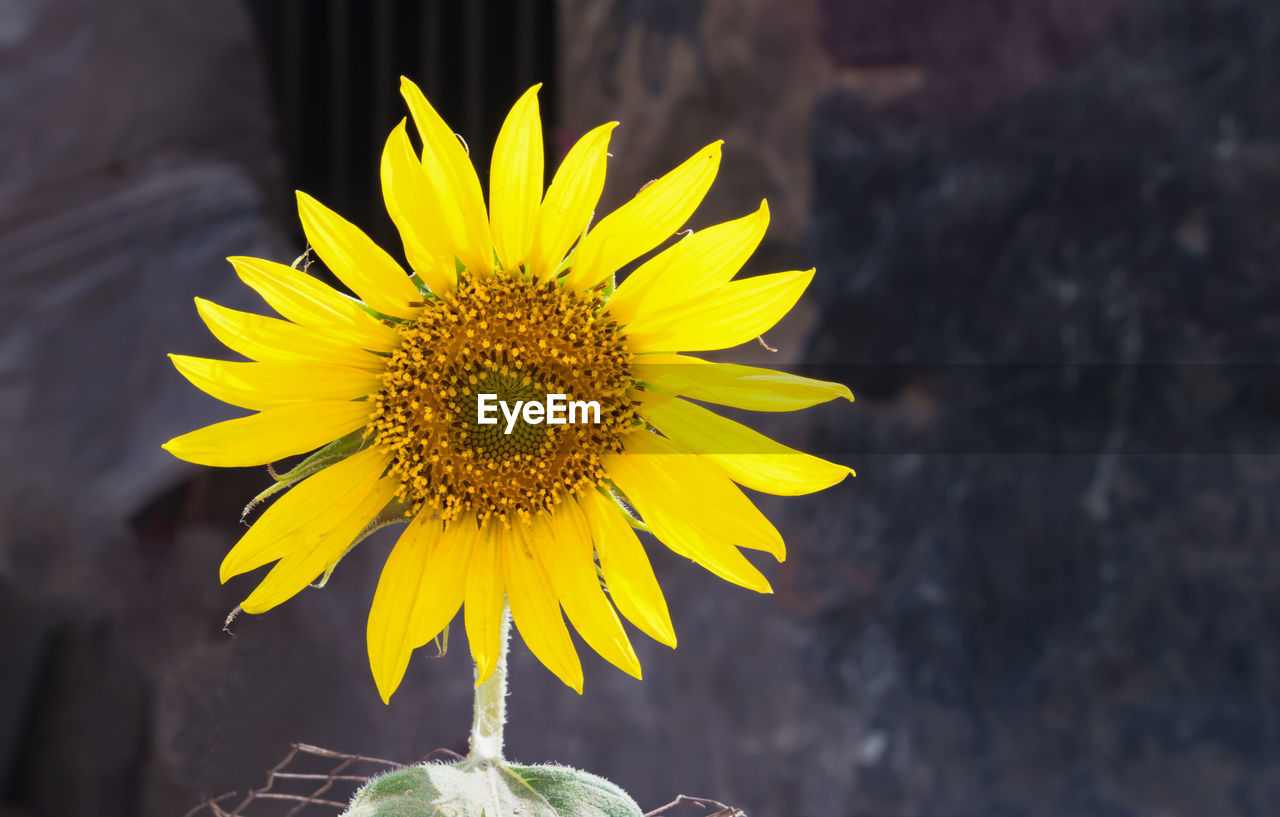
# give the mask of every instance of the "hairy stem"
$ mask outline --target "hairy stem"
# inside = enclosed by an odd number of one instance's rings
[[[503,753],[503,734],[505,723],[505,699],[507,692],[507,662],[510,622],[509,611],[504,607],[500,629],[500,651],[495,669],[487,680],[476,685],[474,703],[473,722],[470,739],[470,759],[481,760],[501,760]]]

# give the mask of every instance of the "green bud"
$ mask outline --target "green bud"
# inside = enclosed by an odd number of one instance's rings
[[[512,766],[508,769],[546,799],[555,814],[566,817],[642,817],[641,809],[627,793],[615,784],[601,777],[566,766],[549,764],[532,766]]]
[[[640,808],[623,790],[603,778],[564,766],[512,766],[494,760],[466,761],[453,764],[428,764],[401,769],[373,779],[356,794],[344,817],[507,817],[514,814],[523,817],[643,817]]]

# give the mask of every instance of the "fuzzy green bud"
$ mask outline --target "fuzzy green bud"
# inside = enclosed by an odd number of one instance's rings
[[[640,808],[623,790],[603,778],[565,766],[552,765],[518,766],[495,760],[467,760],[452,764],[433,763],[401,769],[373,779],[357,793],[344,817],[506,817],[511,814],[526,817],[643,817]]]

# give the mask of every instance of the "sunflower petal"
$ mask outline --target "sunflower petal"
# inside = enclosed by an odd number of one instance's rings
[[[300,531],[314,529],[331,529],[352,513],[370,493],[387,464],[386,454],[373,449],[367,449],[330,466],[297,484],[266,510],[224,558],[220,570],[220,580],[224,583],[232,577],[244,573],[281,558],[300,546],[297,537]]]
[[[573,245],[586,231],[604,186],[608,146],[612,131],[618,123],[612,122],[593,129],[576,142],[565,157],[547,190],[540,209],[527,265],[538,280],[545,280],[554,273]]]
[[[174,438],[163,444],[163,448],[182,460],[209,466],[232,467],[260,465],[313,450],[363,426],[368,421],[369,407],[368,402],[334,401],[291,403],[266,409],[259,413],[214,424]]]
[[[636,379],[663,391],[701,401],[749,410],[783,412],[807,408],[837,398],[853,401],[854,397],[848,387],[838,383],[813,379],[774,370],[726,363],[714,363],[690,356],[670,354],[651,354],[638,357],[631,366]]]
[[[675,478],[687,484],[687,489],[672,496],[667,507],[695,525],[737,546],[767,552],[780,561],[785,560],[785,548],[781,535],[762,513],[718,467],[712,459],[677,443],[653,434],[633,434],[628,441],[628,451],[649,461]],[[649,412],[647,404],[642,412]]]
[[[180,373],[199,389],[224,402],[247,409],[257,410],[292,402],[330,400],[349,400],[375,393],[382,386],[380,373],[324,363],[280,362],[230,362],[172,354],[168,355]]]
[[[407,260],[432,292],[439,294],[453,290],[456,286],[456,268],[453,251],[458,242],[449,231],[449,221],[444,217],[442,205],[411,145],[406,130],[406,123],[403,119],[393,130],[385,145],[380,164],[381,184],[385,206],[401,237]]]
[[[555,591],[539,556],[534,552],[525,529],[512,527],[504,539],[504,573],[513,622],[532,653],[560,679],[581,695],[583,688],[583,675],[581,665],[563,619]]]
[[[454,617],[463,603],[466,573],[477,531],[474,524],[458,523],[445,527],[428,512],[419,513],[401,535],[384,566],[369,614],[367,638],[371,666],[381,697],[387,703],[403,677],[412,650],[423,645],[440,633]]]
[[[609,311],[621,325],[658,313],[727,283],[739,271],[763,238],[769,222],[767,202],[763,202],[754,214],[697,231],[643,264],[625,279],[608,302]]]
[[[256,361],[323,361],[379,371],[385,367],[385,359],[355,345],[341,334],[302,326],[291,322],[227,308],[201,298],[195,298],[197,311],[214,336],[230,349]]]
[[[503,538],[509,538],[510,531],[494,532],[495,524],[480,532],[476,541],[466,570],[464,615],[465,627],[473,659],[476,665],[477,684],[488,679],[496,667],[501,648],[500,635],[504,613]]]
[[[594,559],[590,530],[576,502],[562,503],[555,516],[548,521],[540,517],[531,529],[532,546],[543,564],[555,566],[548,573],[566,616],[590,647],[616,666],[636,678],[641,678],[641,666],[615,611],[601,588]]]
[[[308,241],[330,270],[372,308],[386,315],[408,319],[415,317],[420,309],[410,305],[421,300],[421,295],[398,263],[361,230],[304,192],[297,191],[299,215]]]
[[[600,221],[583,239],[576,253],[574,264],[566,280],[566,285],[577,292],[589,289],[607,278],[623,266],[666,240],[689,219],[714,180],[721,159],[721,142],[715,142],[700,151],[663,177],[650,183],[628,202]]]
[[[425,569],[428,556],[441,528],[439,521],[424,521],[421,515],[414,519],[401,535],[384,564],[369,612],[366,630],[366,641],[371,670],[382,701],[389,704],[391,696],[398,687],[407,668],[414,647],[409,643],[408,630],[420,593],[420,588],[427,576]]]
[[[277,563],[241,606],[248,614],[264,612],[291,598],[337,563],[365,529],[392,500],[399,485],[397,479],[376,479],[366,494],[344,518],[326,518],[326,525],[315,520],[289,537],[289,550]]]
[[[423,142],[422,163],[432,186],[441,200],[452,205],[442,208],[442,213],[450,223],[450,233],[461,238],[454,253],[467,268],[479,273],[492,272],[492,244],[481,188],[473,166],[458,138],[429,103],[418,87],[407,78],[401,77],[401,91]]]
[[[543,192],[544,176],[543,140],[537,93],[542,84],[537,84],[524,93],[512,108],[504,122],[496,141],[491,161],[489,202],[492,240],[498,260],[504,269],[514,272],[526,259],[532,242]]]
[[[652,638],[673,648],[677,642],[665,599],[644,549],[634,531],[618,510],[595,490],[579,496],[578,501],[588,523],[607,587],[617,609],[630,621]]]
[[[692,497],[702,498],[706,492],[698,489],[696,480],[706,477],[705,469],[696,468],[697,456],[688,454],[648,453],[653,448],[640,439],[644,436],[657,437],[647,431],[631,434],[624,443],[625,451],[606,460],[604,465],[611,478],[633,504],[656,537],[676,553],[692,559],[718,576],[741,586],[761,592],[772,592],[767,579],[729,542],[727,534],[740,534],[742,525],[721,534],[714,525],[730,522],[728,509],[707,508]],[[630,453],[638,447],[643,453]]]
[[[467,571],[480,534],[478,526],[471,521],[457,520],[445,526],[428,556],[423,585],[410,632],[410,642],[414,649],[423,646],[435,638],[452,620],[464,602]]]
[[[679,446],[702,455],[735,481],[751,489],[767,493],[792,496],[811,493],[831,487],[854,473],[851,469],[790,448],[746,426],[680,399],[668,399],[648,403],[641,411],[645,419]]]
[[[351,339],[353,345],[376,351],[388,351],[397,347],[398,335],[394,329],[381,323],[365,312],[357,302],[304,272],[285,265],[251,257],[232,257],[228,259],[243,282],[260,294],[269,305],[285,318],[299,325],[335,332]]]
[[[811,269],[758,276],[728,283],[703,297],[690,300],[680,306],[660,312],[647,312],[632,322],[625,330],[628,344],[633,351],[695,351],[728,348],[755,338],[770,328],[790,310],[807,287],[815,272]]]

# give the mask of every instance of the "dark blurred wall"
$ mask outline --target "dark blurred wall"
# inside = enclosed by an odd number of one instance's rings
[[[829,450],[862,451],[858,483],[842,503],[827,495],[807,519],[789,506],[785,518],[800,524],[792,561],[810,643],[792,654],[803,682],[847,737],[820,744],[830,767],[812,787],[835,799],[802,812],[986,815],[1269,815],[1280,809],[1280,551],[1277,547],[1280,289],[1280,7],[1271,2],[894,3],[826,3],[823,40],[848,81],[829,87],[813,112],[814,228],[822,305],[810,359],[827,364],[882,364],[863,385],[857,421],[818,424],[814,439]],[[891,68],[914,77],[908,87],[877,91],[866,83]]]
[[[789,541],[789,561],[767,569],[777,593],[762,597],[728,586],[669,553],[653,551],[681,644],[675,653],[636,637],[646,680],[634,682],[584,650],[586,694],[567,691],[515,641],[508,741],[514,758],[568,762],[614,779],[650,809],[681,793],[710,796],[760,815],[1268,817],[1280,802],[1280,626],[1275,384],[1222,364],[1274,362],[1280,324],[1280,9],[1270,0],[807,0],[559,1],[555,23],[556,77],[542,77],[554,151],[597,123],[618,118],[606,202],[616,204],[712,139],[726,139],[722,174],[693,226],[739,216],[769,198],[774,228],[749,270],[819,267],[813,290],[770,342],[735,356],[815,364],[854,387],[858,403],[808,412],[798,433],[813,447],[858,467],[859,477],[818,496],[762,502]],[[254,577],[217,585],[217,564],[239,534],[238,510],[267,480],[260,470],[189,469],[158,450],[162,439],[230,414],[170,371],[164,352],[214,353],[190,297],[252,307],[222,257],[250,253],[289,262],[300,250],[288,192],[302,185],[385,236],[370,180],[382,124],[326,129],[341,110],[399,119],[398,101],[360,91],[376,70],[422,74],[484,168],[494,128],[519,89],[468,95],[476,76],[519,86],[514,53],[481,65],[421,49],[433,42],[509,45],[524,29],[486,3],[450,18],[434,4],[315,4],[295,29],[302,3],[0,3],[0,409],[4,471],[0,489],[0,814],[13,817],[183,814],[201,798],[256,786],[293,741],[409,761],[438,746],[465,749],[471,673],[461,632],[444,660],[416,659],[390,707],[377,700],[364,653],[365,614],[391,538],[376,536],[345,560],[327,587],[221,629]],[[366,50],[392,11],[419,20],[394,33],[392,51]],[[346,20],[365,45],[340,45]],[[1146,363],[1199,363],[1164,371]]]
[[[282,184],[259,57],[247,16],[237,2],[105,4],[83,0],[0,4],[0,432],[3,472],[0,476],[0,642],[5,658],[0,677],[0,812],[57,817],[172,813],[192,798],[190,776],[169,762],[162,733],[167,727],[162,680],[185,651],[215,638],[218,600],[210,604],[213,552],[197,555],[170,542],[172,530],[135,531],[128,522],[148,502],[192,473],[155,446],[169,435],[225,415],[175,377],[164,356],[165,351],[213,352],[216,346],[193,317],[195,294],[243,307],[251,301],[229,274],[223,257],[235,253],[287,253],[268,217],[266,203]]]
[[[1280,285],[1280,7],[1266,0],[1193,2],[854,0],[792,4],[708,3],[566,2],[564,20],[583,45],[565,57],[584,89],[565,96],[568,121],[640,120],[639,166],[620,147],[611,174],[644,179],[677,161],[708,134],[723,135],[744,164],[708,201],[718,217],[741,211],[764,189],[783,217],[772,255],[816,262],[808,349],[774,358],[804,361],[853,386],[858,404],[814,411],[809,445],[858,466],[859,479],[817,496],[773,505],[791,550],[765,606],[680,581],[677,618],[703,649],[665,729],[684,725],[677,748],[653,752],[645,778],[718,796],[760,814],[1011,815],[1270,815],[1280,808],[1280,553],[1277,549]]]

